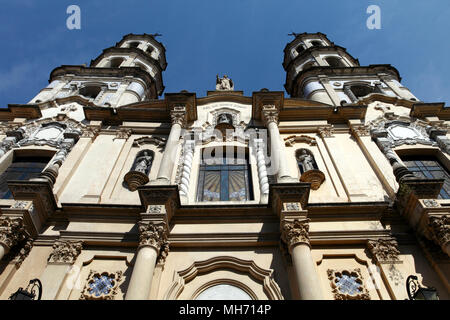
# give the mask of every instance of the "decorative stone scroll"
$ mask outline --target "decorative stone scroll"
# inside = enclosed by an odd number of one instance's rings
[[[293,246],[301,243],[306,244],[310,247],[309,230],[309,219],[300,220],[296,218],[294,221],[290,221],[284,220],[281,225],[281,238],[287,245],[290,251]]]
[[[111,273],[106,271],[102,272],[91,270],[87,279],[86,284],[80,296],[80,300],[114,300],[116,295],[119,291],[119,285],[122,281],[123,275],[122,271]]]
[[[83,243],[82,241],[74,240],[75,241],[67,240],[59,240],[54,243],[53,247],[53,251],[49,257],[48,263],[65,264],[73,264],[76,260],[82,249]]]
[[[370,296],[368,291],[364,285],[364,280],[362,276],[360,268],[349,270],[340,270],[328,269],[327,272],[330,283],[332,290],[333,295],[335,300],[370,300]]]
[[[285,144],[287,146],[292,147],[297,143],[306,143],[312,146],[318,145],[317,144],[317,142],[315,138],[310,137],[306,135],[294,135],[284,138]]]
[[[27,235],[23,222],[23,218],[0,216],[0,245],[4,246],[7,251],[20,242],[26,239]]]
[[[390,264],[399,262],[399,256],[400,252],[398,249],[398,245],[396,240],[391,238],[392,239],[371,239],[367,241],[367,246],[370,252],[374,258],[376,262],[385,264],[386,263],[390,263]]]

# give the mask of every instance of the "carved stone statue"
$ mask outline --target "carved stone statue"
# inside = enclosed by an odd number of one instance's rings
[[[219,75],[216,75],[216,90],[219,91],[229,91],[234,90],[234,85],[232,80],[226,76],[225,74],[223,78],[219,78]]]
[[[217,121],[217,124],[223,124],[223,123],[232,125],[232,122],[229,116],[226,115],[228,114],[220,114]]]
[[[147,173],[147,169],[149,168],[151,164],[153,159],[152,155],[145,151],[141,156],[136,159],[135,171],[141,172],[145,174]]]
[[[309,154],[306,150],[303,149],[298,157],[298,160],[301,164],[303,168],[303,172],[306,172],[310,170],[314,170],[315,168],[315,162],[313,156]]]

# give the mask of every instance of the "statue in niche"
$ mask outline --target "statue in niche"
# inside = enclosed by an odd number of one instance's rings
[[[300,180],[302,182],[306,182],[311,183],[311,189],[315,190],[319,189],[321,185],[324,181],[325,177],[324,173],[319,170],[313,155],[309,150],[305,149],[299,149],[296,154],[297,162],[301,173]]]
[[[230,116],[224,113],[222,114],[220,114],[217,121],[217,124],[227,124],[232,125],[232,121]]]
[[[151,166],[153,158],[151,154],[147,151],[144,151],[140,156],[136,158],[136,164],[134,170],[135,171],[141,172],[145,174],[146,174],[149,167]]]
[[[216,90],[221,91],[229,91],[234,90],[234,85],[232,80],[226,76],[225,74],[223,78],[219,78],[219,76],[217,73],[216,78]]]
[[[316,169],[316,166],[314,158],[310,153],[308,153],[306,149],[302,149],[297,159],[299,164],[302,168],[302,173],[307,171]]]
[[[143,185],[149,182],[148,173],[151,167],[154,156],[152,151],[148,150],[143,150],[137,154],[134,164],[131,169],[124,177],[124,183],[128,187],[130,191],[135,191],[138,187]]]

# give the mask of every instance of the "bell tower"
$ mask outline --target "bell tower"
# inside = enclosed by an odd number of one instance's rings
[[[378,65],[360,66],[359,61],[347,52],[345,48],[336,45],[328,39],[326,35],[321,33],[305,33],[299,34],[291,33],[296,38],[285,46],[283,66],[286,72],[286,79],[285,88],[289,96],[313,100],[334,106],[338,106],[347,103],[356,103],[360,99],[374,93],[383,94],[404,99],[419,101],[406,87],[400,84],[401,79],[397,70],[390,65]]]
[[[167,66],[164,46],[154,38],[158,35],[143,34],[139,35],[127,34],[115,46],[105,49],[98,57],[91,61],[90,66],[71,66],[63,65],[53,70],[50,76],[49,85],[30,101],[30,103],[40,104],[57,99],[74,99],[78,97],[84,99],[84,103],[96,106],[117,108],[123,105],[140,102],[146,100],[158,99],[162,94],[164,90],[162,75]]]

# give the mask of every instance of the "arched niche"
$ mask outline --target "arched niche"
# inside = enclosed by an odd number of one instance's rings
[[[232,285],[244,291],[254,300],[282,300],[284,299],[279,287],[273,278],[273,270],[269,269],[264,269],[256,265],[254,261],[241,259],[229,256],[220,256],[202,261],[197,261],[187,268],[183,270],[174,272],[174,280],[162,298],[166,300],[185,299],[194,299],[200,295],[203,291],[211,287],[222,284]],[[205,275],[210,275],[210,277],[204,277],[201,279]],[[217,273],[218,277],[214,278]]]

